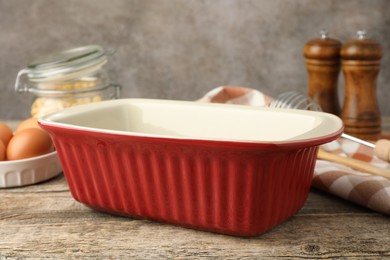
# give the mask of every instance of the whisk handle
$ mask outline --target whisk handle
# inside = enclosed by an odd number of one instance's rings
[[[379,158],[385,161],[390,162],[390,140],[385,139],[381,139],[379,140],[374,144],[347,134],[343,133],[342,137],[358,143],[374,149],[374,154]]]
[[[355,137],[347,134],[345,133],[344,132],[341,136],[346,139],[349,139],[350,140],[366,146],[371,148],[375,148],[375,144],[372,143]]]

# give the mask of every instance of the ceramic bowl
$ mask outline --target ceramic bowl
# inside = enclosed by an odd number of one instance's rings
[[[96,209],[116,214],[141,218],[219,233],[242,236],[255,236],[286,220],[298,211],[307,200],[319,145],[332,141],[341,135],[343,128],[341,120],[333,115],[320,112],[263,108],[234,105],[146,99],[119,99],[74,107],[40,118],[39,123],[52,137],[72,194],[76,200]]]
[[[26,159],[7,161],[0,161],[0,188],[7,188],[23,186],[39,183],[50,179],[60,174],[62,171],[61,165],[56,151],[49,153],[44,155]]]

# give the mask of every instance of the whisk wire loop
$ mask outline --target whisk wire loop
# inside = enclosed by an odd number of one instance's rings
[[[306,96],[299,92],[295,91],[287,91],[289,92],[284,92],[271,102],[270,107],[275,108],[302,109],[300,110],[322,111],[321,107],[313,100],[309,97]]]

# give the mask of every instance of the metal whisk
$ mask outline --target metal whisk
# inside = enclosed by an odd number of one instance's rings
[[[281,108],[296,109],[305,110],[318,111],[322,111],[321,107],[311,98],[299,92],[295,91],[289,91],[281,94],[275,99],[271,103],[269,106],[273,108]],[[342,137],[372,148],[375,148],[375,144],[371,143],[344,133],[340,136]]]
[[[310,97],[306,96],[299,92],[295,91],[289,91],[281,94],[275,99],[271,102],[270,107],[275,108],[281,108],[296,109],[305,110],[318,111],[322,111],[321,107],[313,100]]]

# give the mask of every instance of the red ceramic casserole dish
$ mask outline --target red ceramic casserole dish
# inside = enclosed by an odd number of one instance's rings
[[[208,231],[241,236],[255,236],[289,218],[302,207],[308,195],[313,174],[318,146],[339,137],[343,129],[341,120],[336,116],[320,112],[247,107],[247,106],[146,99],[121,99],[78,106],[49,115],[39,119],[40,126],[51,134],[71,192],[76,200],[90,207],[110,213],[148,219]]]

